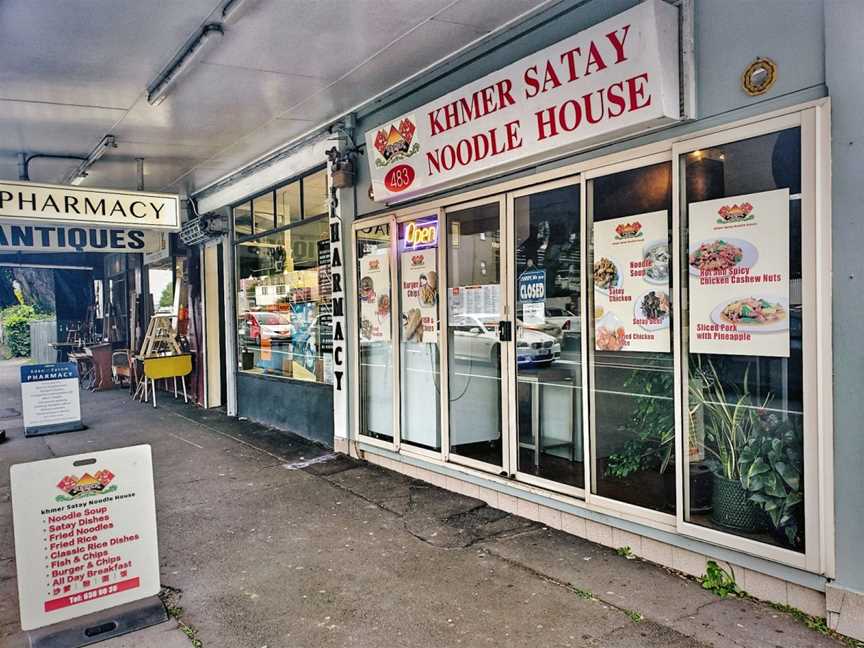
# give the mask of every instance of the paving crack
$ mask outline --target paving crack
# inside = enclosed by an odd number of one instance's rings
[[[485,553],[513,567],[529,574],[541,580],[562,588],[585,600],[593,600],[619,612],[629,618],[635,623],[634,614],[642,614],[612,602],[588,590],[582,589],[571,583],[556,578],[520,562],[504,556],[496,552],[490,546],[484,546],[483,549]],[[657,620],[645,617],[637,623],[645,622],[664,627],[673,632],[687,638],[693,637]],[[611,632],[617,632],[627,626],[625,623]]]

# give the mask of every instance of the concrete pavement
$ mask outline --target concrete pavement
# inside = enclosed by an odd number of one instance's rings
[[[488,507],[482,502],[346,458],[292,436],[164,399],[158,409],[131,402],[123,391],[81,395],[86,431],[29,439],[23,438],[20,417],[0,419],[12,437],[0,450],[0,647],[24,645],[18,622],[8,469],[13,463],[142,443],[153,445],[162,579],[186,633],[174,621],[101,644],[107,647],[157,646],[168,648],[194,645],[187,633],[208,648],[435,646],[506,646],[653,647],[740,646],[797,648],[837,646],[841,643],[810,630],[788,615],[756,601],[719,599],[694,582],[649,563],[625,559],[611,550]],[[0,407],[20,410],[16,364],[0,362]]]

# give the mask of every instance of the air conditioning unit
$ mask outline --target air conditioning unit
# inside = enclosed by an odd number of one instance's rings
[[[181,225],[180,237],[184,244],[188,246],[199,245],[210,239],[217,238],[228,232],[228,225],[227,220],[224,216],[214,213],[210,213],[190,219]]]

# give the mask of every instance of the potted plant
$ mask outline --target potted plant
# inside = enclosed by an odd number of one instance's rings
[[[690,381],[689,388],[691,407],[690,414],[691,423],[696,415],[701,416],[704,422],[704,450],[713,473],[712,483],[712,521],[718,525],[742,532],[760,531],[764,526],[764,516],[759,508],[750,498],[750,493],[742,485],[739,460],[742,452],[756,433],[755,426],[755,402],[749,391],[748,370],[745,372],[741,388],[725,388],[714,365],[709,361],[705,369],[701,365],[696,372],[698,379]]]
[[[665,508],[674,510],[676,496],[674,462],[675,438],[675,423],[674,402],[671,396],[674,386],[673,372],[636,369],[622,385],[636,396],[637,403],[630,417],[627,427],[628,439],[618,451],[609,456],[605,470],[606,476],[624,479],[636,472],[647,470],[657,471],[663,477],[663,492]],[[690,496],[691,510],[710,510],[711,481],[705,479],[705,467],[702,463],[690,462]]]
[[[803,499],[803,438],[800,421],[783,418],[774,413],[764,411],[756,414],[756,433],[742,450],[738,461],[741,483],[748,492],[750,501],[757,505],[769,518],[778,543],[793,549],[800,549],[803,545],[803,534],[800,523]]]

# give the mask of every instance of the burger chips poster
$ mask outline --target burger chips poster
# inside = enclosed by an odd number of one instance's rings
[[[401,283],[402,339],[406,342],[436,343],[438,338],[437,311],[438,300],[437,277],[437,248],[429,248],[421,250],[406,250],[401,255]]]
[[[360,312],[360,335],[362,341],[389,341],[391,336],[390,274],[389,263],[389,257],[385,254],[371,254],[360,258],[360,267],[361,271],[359,286]]]
[[[689,204],[688,272],[689,276],[689,344],[692,353],[785,357],[789,357],[789,190],[782,189]]]
[[[603,351],[669,352],[670,348],[671,301],[669,292],[670,252],[668,237],[668,213],[666,210],[595,222],[593,226],[594,246],[593,280],[594,284],[595,349]]]

